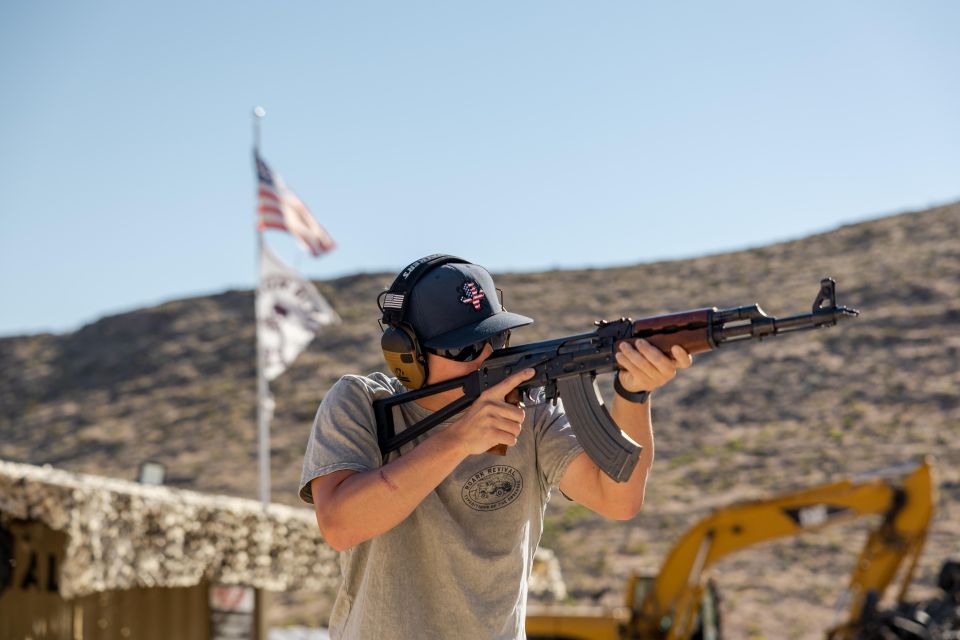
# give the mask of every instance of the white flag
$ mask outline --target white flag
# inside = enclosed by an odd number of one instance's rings
[[[269,382],[282,374],[314,337],[323,325],[339,322],[339,316],[310,282],[288,267],[261,245],[260,266],[260,280],[256,295],[256,309],[258,340],[263,374]]]

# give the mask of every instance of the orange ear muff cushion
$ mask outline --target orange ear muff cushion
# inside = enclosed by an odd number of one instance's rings
[[[409,389],[413,390],[421,388],[425,383],[427,375],[425,361],[418,350],[415,338],[410,330],[401,326],[392,326],[386,328],[381,338],[381,342],[384,358],[391,372]]]

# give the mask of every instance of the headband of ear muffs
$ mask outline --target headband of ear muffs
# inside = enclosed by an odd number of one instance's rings
[[[381,324],[385,325],[381,340],[381,346],[385,360],[391,372],[410,390],[420,389],[425,383],[427,378],[427,362],[414,329],[406,321],[407,302],[417,282],[429,271],[444,264],[469,262],[458,257],[442,254],[433,254],[411,263],[399,274],[389,289],[378,296],[378,304],[382,312]]]

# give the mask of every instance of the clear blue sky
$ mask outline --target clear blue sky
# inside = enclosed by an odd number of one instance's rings
[[[960,2],[855,2],[457,2],[207,2],[49,1],[11,0],[0,3],[0,217],[0,335],[71,330],[104,315],[177,298],[255,286],[251,109],[263,105],[263,153],[336,238],[340,249],[318,260],[304,255],[281,233],[267,234],[280,255],[310,277],[323,279],[360,271],[397,270],[412,259],[437,251],[459,254],[499,271],[636,263],[755,246],[835,227],[839,224],[960,199]]]

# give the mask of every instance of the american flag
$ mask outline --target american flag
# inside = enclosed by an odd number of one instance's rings
[[[254,154],[258,181],[258,210],[257,230],[277,229],[289,232],[296,238],[303,248],[314,256],[333,250],[336,245],[332,237],[315,219],[308,208],[292,191],[287,188],[280,176],[272,171],[255,150]]]
[[[389,308],[402,309],[403,305],[404,295],[400,294],[386,293],[383,303],[383,308]]]
[[[485,298],[485,294],[483,290],[478,288],[477,284],[473,282],[467,282],[462,285],[462,290],[465,295],[459,300],[463,303],[468,304],[472,304],[475,310],[479,311],[481,307],[481,301]]]

